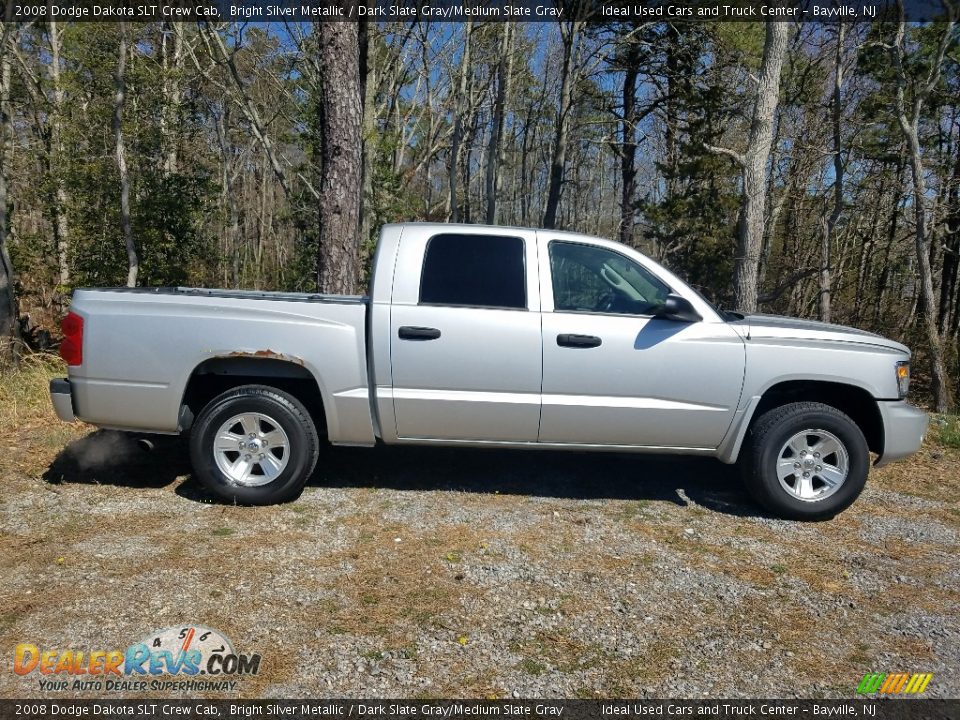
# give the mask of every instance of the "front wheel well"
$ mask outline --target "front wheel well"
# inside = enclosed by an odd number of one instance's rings
[[[300,401],[309,412],[319,434],[324,435],[326,431],[326,417],[321,391],[315,378],[304,366],[292,361],[267,358],[238,357],[208,359],[195,368],[187,383],[181,405],[181,425],[183,430],[188,429],[193,420],[212,399],[230,389],[244,385],[266,385],[291,394]]]
[[[777,407],[796,402],[819,402],[835,408],[850,417],[863,434],[871,451],[879,455],[883,455],[884,441],[883,421],[876,401],[868,391],[860,387],[841,383],[807,380],[795,380],[778,383],[764,392],[751,418],[751,426],[765,413]]]

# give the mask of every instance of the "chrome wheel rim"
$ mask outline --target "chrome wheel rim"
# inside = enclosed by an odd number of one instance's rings
[[[817,502],[832,496],[842,487],[849,474],[849,455],[844,445],[836,435],[821,429],[808,429],[795,434],[783,445],[777,460],[777,477],[782,488],[792,497],[805,502]]]
[[[277,478],[287,466],[290,454],[290,443],[288,437],[277,421],[267,415],[256,412],[248,412],[233,416],[221,425],[215,437],[213,445],[214,457],[218,468],[232,483],[245,486],[260,486],[271,482]]]

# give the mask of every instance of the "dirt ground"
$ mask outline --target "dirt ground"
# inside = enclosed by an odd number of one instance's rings
[[[157,696],[324,697],[852,697],[865,672],[932,672],[927,696],[960,697],[960,451],[930,443],[911,461],[874,471],[863,496],[850,510],[829,522],[806,524],[768,518],[744,495],[734,469],[711,460],[613,454],[415,449],[326,449],[303,497],[282,507],[246,508],[216,504],[191,480],[183,444],[165,439],[149,454],[119,434],[59,423],[45,410],[20,418],[0,457],[3,492],[0,516],[0,697],[102,697],[78,690],[42,692],[37,670],[21,678],[13,672],[14,647],[21,642],[59,650],[120,650],[161,628],[204,626],[222,631],[238,652],[262,654],[259,674],[241,678],[232,692],[145,693]]]

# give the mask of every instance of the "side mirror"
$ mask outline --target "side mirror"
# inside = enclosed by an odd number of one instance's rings
[[[696,311],[691,303],[684,297],[674,294],[669,294],[662,305],[657,312],[655,317],[663,319],[684,322],[697,322],[702,320],[701,315]]]

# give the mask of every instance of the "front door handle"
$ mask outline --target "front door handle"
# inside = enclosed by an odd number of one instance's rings
[[[398,333],[400,339],[420,341],[426,341],[440,338],[441,332],[439,329],[427,327],[405,326],[400,326]]]
[[[557,345],[562,347],[585,348],[591,348],[600,346],[602,342],[601,338],[589,335],[569,334],[561,334],[557,336]]]

